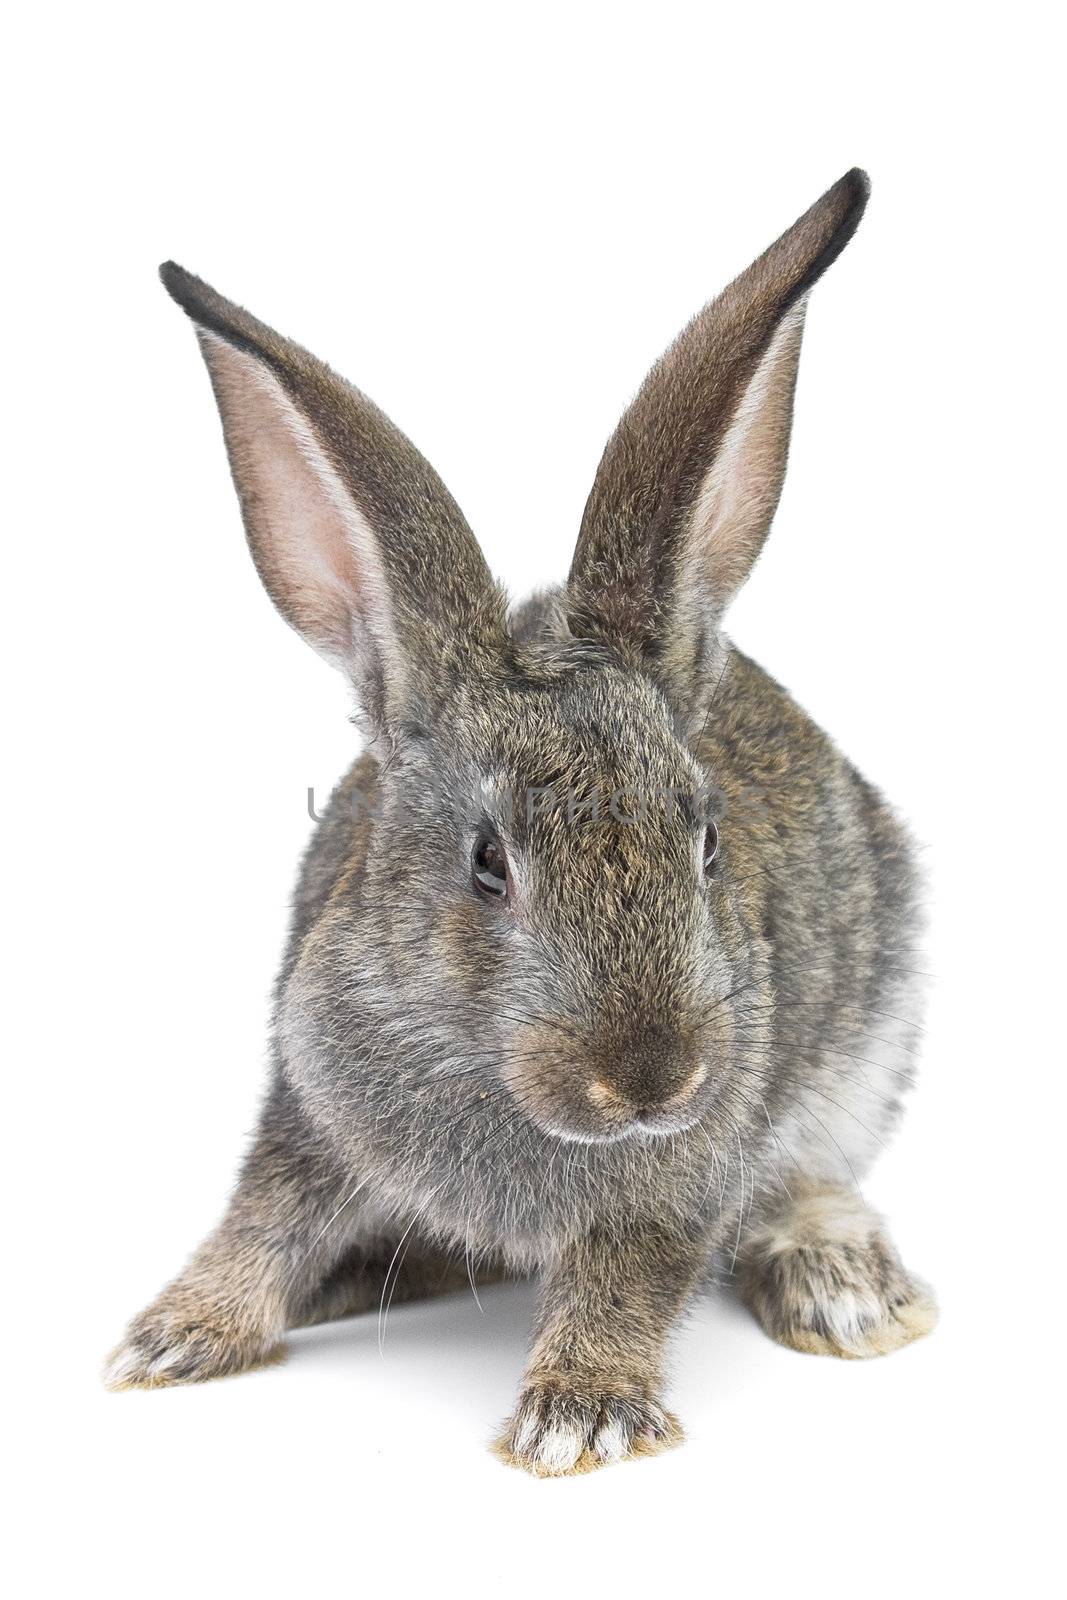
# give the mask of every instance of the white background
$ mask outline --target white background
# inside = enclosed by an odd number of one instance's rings
[[[1052,477],[1062,451],[1062,182],[1053,161],[1060,82],[1046,6],[785,6],[551,5],[70,7],[24,11],[6,50],[5,533],[5,1144],[8,1289],[5,1454],[14,1476],[16,1594],[134,1594],[487,1593],[976,1594],[985,1582],[1044,1593],[1063,1323],[1053,1308],[1060,1272],[1061,1033],[1056,1015],[1063,927],[1061,754],[1062,512]],[[825,1362],[779,1350],[728,1300],[699,1308],[677,1341],[671,1395],[690,1442],[664,1459],[546,1484],[503,1469],[485,1450],[518,1382],[533,1294],[522,1287],[391,1312],[382,1359],[373,1319],[298,1335],[288,1366],[203,1388],[113,1396],[98,1386],[101,1357],[217,1216],[256,1108],[269,993],[312,784],[322,796],[357,748],[343,686],[273,614],[247,558],[210,393],[190,329],[154,277],[171,254],[325,357],[377,399],[436,463],[513,592],[563,574],[602,443],[647,366],[692,312],[853,163],[871,170],[874,197],[856,240],[812,296],[789,478],[772,539],[731,627],[910,816],[926,846],[934,917],[925,1077],[901,1136],[869,1185],[907,1257],[939,1290],[943,1323],[933,1339],[870,1365]]]

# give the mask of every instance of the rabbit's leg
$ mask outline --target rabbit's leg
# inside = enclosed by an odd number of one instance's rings
[[[309,1129],[285,1087],[276,1090],[264,1110],[260,1128],[224,1217],[179,1275],[132,1323],[106,1365],[105,1380],[111,1388],[152,1387],[202,1380],[237,1372],[281,1357],[283,1332],[352,1241],[354,1219],[343,1208],[347,1183]]]
[[[660,1452],[683,1438],[678,1422],[660,1403],[661,1368],[666,1337],[707,1263],[707,1242],[655,1226],[635,1227],[625,1235],[593,1234],[568,1246],[546,1272],[534,1347],[517,1408],[495,1449],[502,1458],[541,1477],[584,1472],[616,1459]]]
[[[905,1270],[882,1222],[854,1189],[817,1186],[800,1192],[758,1223],[746,1242],[741,1272],[742,1293],[767,1333],[778,1342],[804,1352],[854,1359],[886,1354],[930,1332],[938,1316],[930,1289]]]
[[[404,1249],[399,1264],[396,1257],[397,1242],[356,1245],[337,1264],[322,1283],[313,1288],[303,1307],[294,1313],[292,1326],[308,1326],[376,1310],[386,1300],[393,1304],[459,1292],[471,1292],[471,1286],[502,1282],[507,1275],[502,1266],[492,1264],[470,1269],[463,1258],[426,1248]]]

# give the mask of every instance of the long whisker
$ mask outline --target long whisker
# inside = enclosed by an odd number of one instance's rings
[[[821,1061],[816,1069],[838,1077],[860,1089],[862,1093],[891,1105],[897,1103],[897,1095],[888,1095],[876,1088],[863,1074],[858,1078],[844,1069]],[[731,1053],[731,1061],[745,1058],[747,1052],[761,1060],[764,1054],[764,1046],[768,1043],[778,1043],[783,1041],[758,1041],[739,1039]],[[901,1072],[874,1062],[867,1062],[874,1070],[886,1072],[903,1079],[905,1089],[912,1083],[911,1074]],[[788,1081],[802,1085],[805,1081],[788,1072]],[[829,1050],[833,1054],[847,1056],[847,1052]],[[858,1062],[863,1062],[865,1058],[851,1057]]]
[[[735,1126],[737,1139],[741,1181],[741,1203],[739,1211],[736,1237],[730,1270],[732,1275],[736,1266],[737,1257],[740,1245],[745,1205],[745,1168],[740,1129]]]
[[[366,1186],[370,1180],[368,1176],[362,1180],[349,1194],[327,1221],[308,1247],[301,1259],[301,1263],[306,1260],[316,1246],[341,1214]]]

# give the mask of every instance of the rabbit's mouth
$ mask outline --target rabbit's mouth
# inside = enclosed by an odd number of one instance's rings
[[[543,1112],[535,1111],[526,1104],[527,1113],[545,1132],[562,1141],[586,1144],[614,1144],[629,1140],[665,1138],[684,1133],[701,1121],[702,1110],[671,1111],[660,1107],[628,1107],[612,1118],[601,1116],[594,1118],[576,1116],[570,1109],[554,1106]]]

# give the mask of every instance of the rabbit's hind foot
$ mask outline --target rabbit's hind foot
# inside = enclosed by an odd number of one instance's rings
[[[165,1389],[176,1384],[197,1384],[209,1378],[224,1378],[285,1360],[286,1350],[282,1342],[251,1338],[218,1319],[190,1318],[158,1301],[139,1317],[104,1365],[104,1381],[109,1389]]]
[[[937,1321],[937,1307],[929,1288],[905,1270],[879,1218],[854,1190],[826,1187],[806,1192],[764,1219],[748,1239],[741,1269],[742,1294],[771,1339],[798,1351],[855,1360],[887,1354],[929,1333]]]
[[[190,1298],[180,1285],[173,1285],[132,1322],[121,1344],[110,1355],[104,1368],[104,1383],[112,1390],[161,1388],[231,1375],[283,1360],[287,1351],[276,1335],[252,1327],[217,1304],[210,1306]]]

